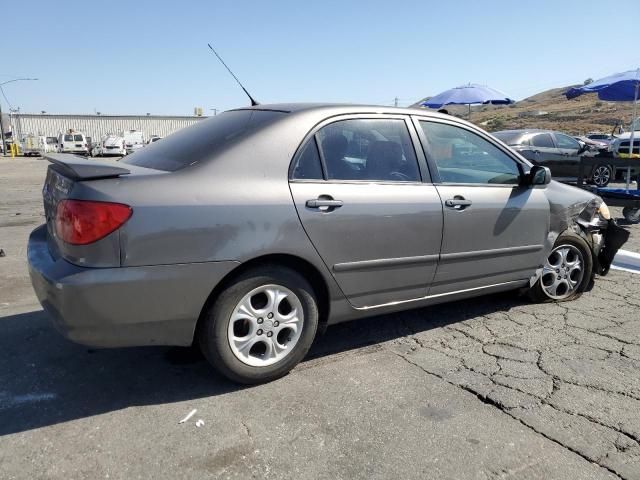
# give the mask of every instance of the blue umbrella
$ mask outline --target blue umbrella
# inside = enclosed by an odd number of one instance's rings
[[[568,99],[574,98],[586,93],[597,93],[599,99],[606,101],[638,101],[638,90],[640,86],[640,69],[638,69],[612,75],[595,81],[587,85],[576,88],[570,88],[565,94]]]
[[[472,104],[487,104],[504,105],[514,103],[514,100],[510,98],[504,93],[484,85],[473,84],[469,84],[447,90],[421,103],[421,106],[437,109],[447,105],[455,104],[456,105],[469,105],[469,115]]]
[[[634,137],[634,125],[637,113],[637,103],[640,91],[640,69],[637,69],[611,75],[595,81],[587,85],[571,88],[564,93],[568,100],[574,98],[586,93],[597,93],[599,99],[607,101],[633,101],[633,112],[631,124],[629,159],[633,157]],[[629,187],[629,177],[630,167],[627,168],[627,191]]]

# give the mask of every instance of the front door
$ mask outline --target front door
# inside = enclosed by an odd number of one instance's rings
[[[530,138],[531,151],[532,155],[524,157],[533,163],[539,165],[547,167],[550,169],[553,177],[563,177],[563,168],[564,158],[554,141],[552,134],[548,132],[537,133]]]
[[[307,140],[294,161],[291,175],[290,186],[297,211],[306,233],[349,301],[357,308],[361,308],[424,297],[435,274],[442,237],[442,205],[435,186],[423,183],[407,119],[385,115],[374,118],[355,118],[333,121],[319,129]]]
[[[429,295],[435,295],[528,279],[542,263],[543,249],[549,230],[549,204],[542,187],[520,186],[524,165],[491,141],[490,136],[481,136],[462,125],[444,121],[420,120],[418,123],[423,134],[422,139],[434,181],[444,204],[444,228],[440,262]]]
[[[563,134],[558,133],[554,133],[557,145],[561,154],[561,173],[557,176],[569,179],[577,179],[580,162],[580,145],[578,141],[573,138]]]

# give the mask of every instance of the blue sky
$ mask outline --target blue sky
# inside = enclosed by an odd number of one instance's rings
[[[74,1],[56,2],[23,0],[12,14],[18,21],[2,21],[2,42],[5,54],[0,71],[0,82],[19,77],[39,77],[38,82],[17,82],[3,87],[10,103],[24,112],[75,113],[134,114],[192,114],[194,107],[226,109],[247,105],[247,99],[205,45],[210,41],[260,103],[299,101],[332,101],[356,103],[392,104],[397,95],[402,106],[466,82],[487,84],[519,99],[546,89],[571,84],[640,66],[640,51],[637,44],[636,0],[619,0],[615,2],[577,1],[389,1],[185,1],[180,2]],[[8,107],[4,98],[0,98],[4,110]]]

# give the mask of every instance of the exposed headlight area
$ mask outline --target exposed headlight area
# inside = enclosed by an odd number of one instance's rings
[[[599,216],[603,219],[606,220],[610,220],[611,216],[609,208],[605,202],[603,201],[600,205],[596,211]]]

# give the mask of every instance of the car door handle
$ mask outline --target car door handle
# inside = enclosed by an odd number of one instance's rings
[[[308,208],[319,208],[326,207],[334,209],[342,206],[344,201],[339,200],[318,198],[318,199],[307,200],[305,204]]]
[[[472,205],[472,201],[470,200],[465,199],[461,197],[457,197],[455,198],[446,200],[445,205],[450,208],[453,208],[457,210],[462,210]]]

